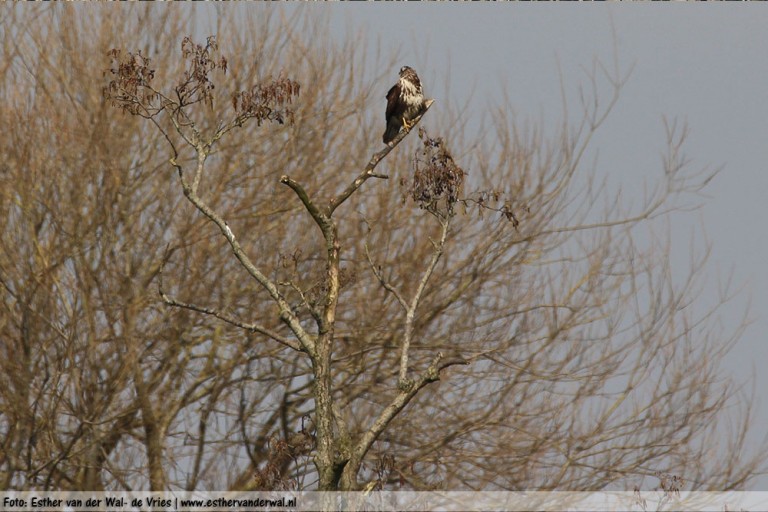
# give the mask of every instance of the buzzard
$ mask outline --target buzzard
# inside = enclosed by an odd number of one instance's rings
[[[413,126],[413,121],[421,115],[426,107],[421,82],[415,71],[410,66],[403,66],[399,73],[399,81],[387,92],[386,122],[387,120],[386,130],[383,136],[383,142],[388,145],[397,135],[402,127],[408,130]]]

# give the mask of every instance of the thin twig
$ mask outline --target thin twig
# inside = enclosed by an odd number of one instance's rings
[[[302,351],[301,346],[297,343],[280,335],[273,331],[256,323],[245,323],[240,321],[233,317],[214,309],[189,303],[185,303],[172,298],[160,290],[160,295],[164,303],[170,306],[186,309],[213,316],[225,322],[249,331],[262,334],[274,340],[283,345],[298,351]]]
[[[245,323],[231,316],[214,309],[189,303],[182,302],[168,296],[163,289],[162,267],[159,274],[158,293],[165,304],[174,307],[178,307],[213,316],[225,322],[251,332],[257,332],[266,336],[274,340],[283,345],[298,351],[302,350],[301,345],[257,323]]]
[[[365,254],[374,275],[379,281],[382,286],[395,297],[406,312],[408,311],[409,306],[397,289],[383,277],[380,267],[374,263],[370,254],[367,242],[364,245]]]

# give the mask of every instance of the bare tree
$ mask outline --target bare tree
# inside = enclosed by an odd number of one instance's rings
[[[683,153],[684,127],[668,126],[668,154],[655,191],[635,210],[591,179],[583,160],[624,83],[620,72],[595,70],[577,120],[565,119],[557,134],[512,122],[504,105],[486,118],[480,133],[471,136],[448,100],[435,104],[421,120],[419,137],[402,131],[393,148],[378,148],[386,89],[398,62],[370,62],[370,52],[353,37],[338,45],[327,38],[324,24],[303,17],[232,21],[222,14],[217,38],[188,38],[194,20],[133,7],[134,22],[120,25],[98,11],[78,16],[64,9],[15,10],[3,20],[2,123],[15,128],[2,142],[0,207],[6,216],[0,253],[2,368],[0,391],[0,473],[4,488],[95,489],[360,489],[578,489],[631,488],[646,475],[680,475],[692,488],[739,489],[760,469],[766,450],[744,453],[750,410],[734,411],[738,389],[719,373],[719,362],[741,333],[718,330],[717,311],[693,308],[706,258],[693,258],[687,280],[671,273],[664,236],[645,247],[637,241],[642,230],[664,229],[663,221],[707,183],[711,174],[691,172]],[[717,451],[716,438],[730,443]]]

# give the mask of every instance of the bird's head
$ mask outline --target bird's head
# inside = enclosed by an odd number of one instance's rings
[[[403,66],[400,70],[399,72],[399,76],[402,77],[410,73],[416,74],[412,67],[407,66]]]

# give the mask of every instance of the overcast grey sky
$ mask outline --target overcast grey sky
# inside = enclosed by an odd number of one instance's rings
[[[756,377],[757,438],[768,432],[768,347],[764,334],[768,329],[768,268],[762,263],[768,253],[766,230],[768,179],[766,164],[768,160],[768,4],[680,4],[438,4],[322,4],[238,5],[244,9],[311,10],[330,17],[332,34],[340,39],[350,32],[359,32],[373,49],[380,39],[384,55],[400,51],[403,63],[417,68],[429,96],[459,104],[472,94],[472,105],[481,111],[507,94],[517,115],[543,120],[553,125],[562,119],[559,75],[574,100],[577,85],[586,83],[585,70],[597,57],[610,65],[616,51],[620,68],[633,71],[612,114],[594,140],[598,175],[607,176],[611,187],[622,187],[625,199],[640,204],[643,183],[654,183],[662,175],[661,156],[665,149],[664,117],[687,123],[691,131],[684,149],[693,167],[723,168],[709,185],[700,211],[675,215],[672,221],[672,267],[684,270],[690,259],[692,235],[694,251],[702,251],[706,240],[712,245],[707,280],[700,299],[708,305],[718,299],[719,283],[731,277],[740,294],[721,310],[725,331],[737,328],[750,301],[752,323],[728,358],[725,370],[744,383],[753,371]],[[768,490],[768,478],[761,478],[757,490]],[[385,93],[391,83],[382,84],[382,113]],[[393,83],[398,69],[391,69]]]

